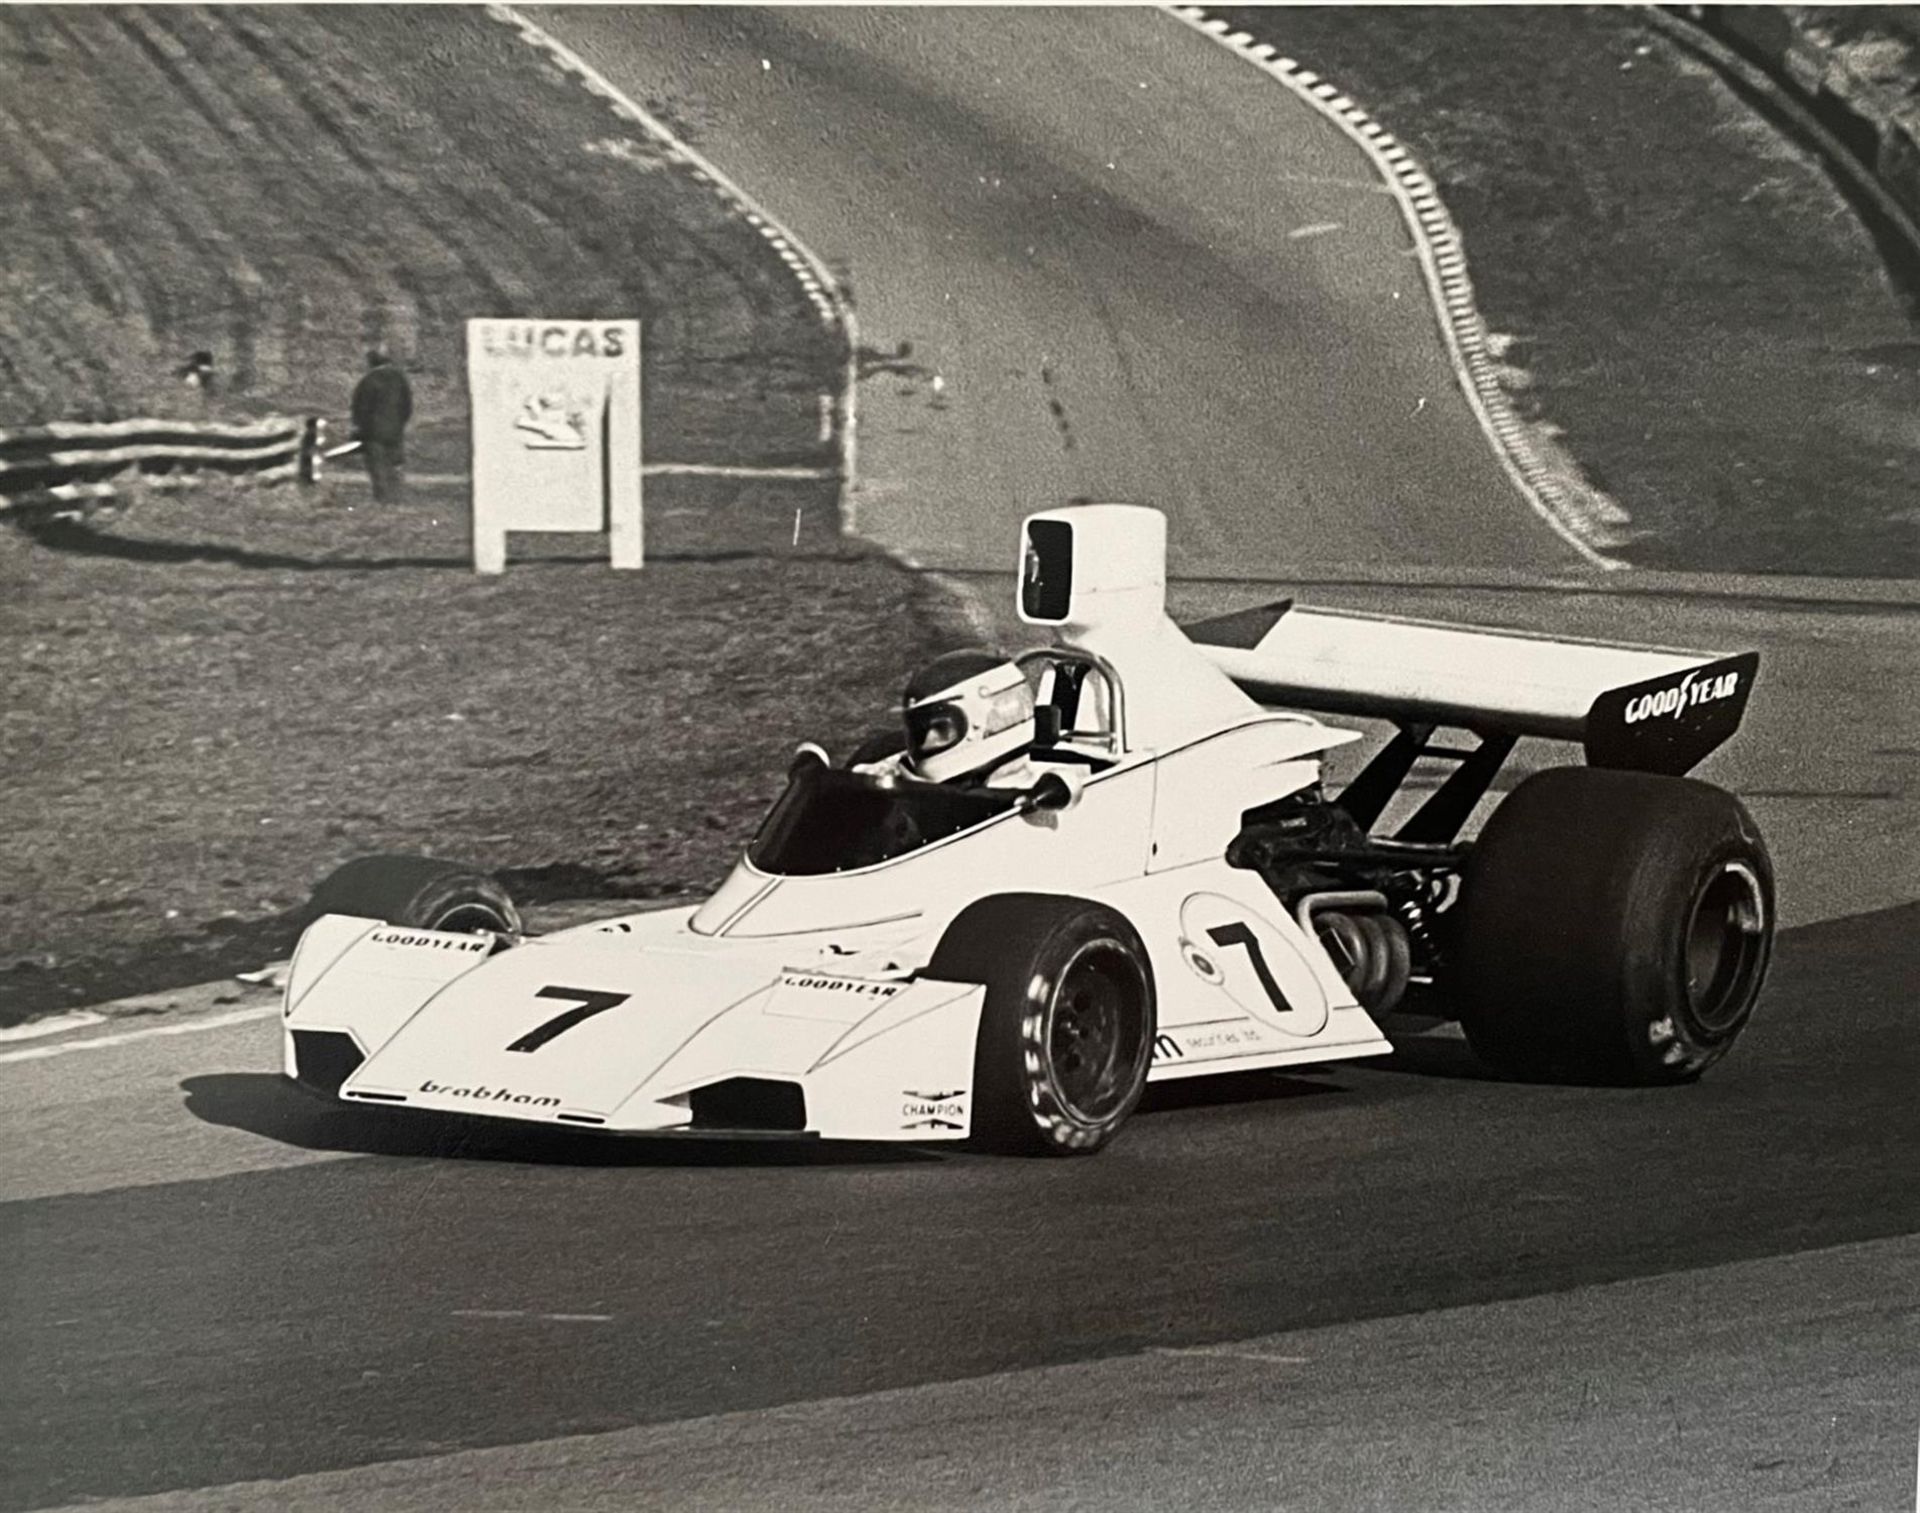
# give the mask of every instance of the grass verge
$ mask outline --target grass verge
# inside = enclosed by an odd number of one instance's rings
[[[390,849],[456,856],[506,871],[523,898],[692,896],[716,883],[776,791],[795,742],[816,737],[836,752],[885,716],[894,692],[938,643],[918,579],[875,551],[837,537],[826,488],[668,479],[649,490],[649,564],[637,574],[612,573],[599,538],[551,537],[499,580],[476,580],[462,555],[457,498],[445,510],[429,496],[378,514],[344,487],[332,498],[226,496],[218,487],[129,510],[114,524],[44,523],[32,533],[0,533],[0,593],[7,597],[11,696],[0,710],[0,748],[14,813],[0,840],[0,1023],[117,994],[174,986],[259,964],[291,942],[292,914],[319,876],[349,856]]]
[[[1510,335],[1518,407],[1558,430],[1590,476],[1631,513],[1635,535],[1619,554],[1641,565],[1681,570],[1913,576],[1920,571],[1914,544],[1920,474],[1920,346],[1869,237],[1821,168],[1628,9],[1529,7],[1294,7],[1219,12],[1342,86],[1402,139],[1433,175],[1464,234],[1482,310],[1493,330]]]

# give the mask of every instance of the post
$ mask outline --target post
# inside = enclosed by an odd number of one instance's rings
[[[630,321],[622,325],[632,332],[624,356],[607,357],[608,385],[604,432],[605,464],[603,473],[607,495],[607,522],[611,567],[620,570],[640,569],[644,559],[640,334],[638,324]]]
[[[322,466],[322,454],[325,443],[325,420],[319,417],[306,417],[303,423],[296,475],[299,485],[310,486],[317,483]]]

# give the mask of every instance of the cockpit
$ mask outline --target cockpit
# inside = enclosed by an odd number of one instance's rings
[[[748,849],[748,862],[767,875],[818,876],[878,865],[1016,810],[1057,807],[1053,789],[1045,799],[1029,786],[995,786],[993,781],[934,783],[860,764],[831,765],[818,747],[806,747],[793,764],[786,789],[773,806]],[[1023,653],[1016,661],[1033,686],[1036,709],[1032,741],[1017,758],[1042,775],[1050,767],[1077,767],[1090,774],[1111,767],[1125,755],[1124,695],[1117,672],[1102,658],[1077,649],[1050,647]],[[1058,794],[1069,792],[1055,777]]]

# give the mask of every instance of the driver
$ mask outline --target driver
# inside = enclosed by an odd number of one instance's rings
[[[899,735],[880,732],[863,743],[850,760],[851,769],[887,781],[902,779],[959,786],[1030,787],[1038,776],[1025,757],[1036,737],[1035,700],[1031,685],[1017,664],[986,649],[963,649],[936,658],[910,680],[902,696],[905,750]]]
[[[1023,671],[1013,662],[984,649],[972,648],[944,654],[920,670],[907,684],[902,701],[907,744],[901,765],[906,772],[927,782],[1027,786],[1033,781],[1026,762],[1017,760],[1032,748],[1036,734],[1034,693]]]

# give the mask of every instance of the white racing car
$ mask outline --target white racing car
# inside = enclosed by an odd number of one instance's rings
[[[965,734],[965,700],[909,708],[909,752],[833,765],[819,746],[802,746],[783,792],[731,874],[707,901],[530,937],[498,882],[474,869],[414,857],[351,862],[320,886],[285,989],[285,1071],[302,1085],[347,1101],[634,1135],[751,1135],[977,1143],[1000,1149],[1085,1153],[1111,1140],[1150,1081],[1382,1054],[1393,1049],[1377,1023],[1414,983],[1458,1017],[1479,1056],[1509,1075],[1637,1084],[1687,1081],[1723,1054],[1748,1020],[1768,962],[1773,924],[1772,873],[1762,838],[1737,798],[1681,775],[1734,731],[1749,696],[1758,656],[1726,657],[1274,606],[1180,629],[1164,613],[1165,519],[1147,507],[1096,504],[1033,515],[1023,525],[1018,611],[1053,639],[1016,659],[1025,701],[982,681],[996,708],[1024,710],[1013,761],[989,775],[935,782],[910,759],[915,735],[950,743]],[[1469,844],[1461,836],[1518,737],[1581,741],[1589,765],[1546,769],[1517,784]],[[1336,795],[1323,789],[1323,754],[1360,737],[1315,715],[1385,717],[1398,731]],[[1385,835],[1382,820],[1423,756],[1452,761],[1448,775]]]

